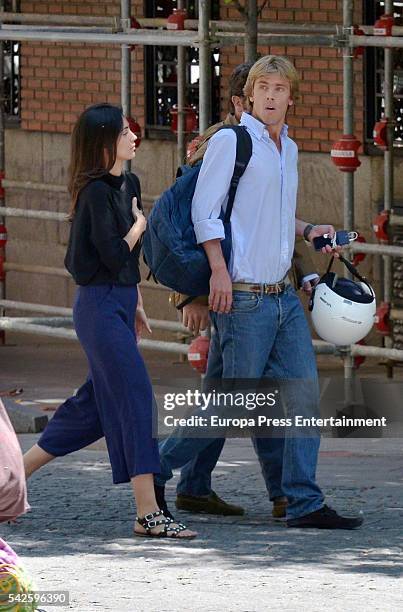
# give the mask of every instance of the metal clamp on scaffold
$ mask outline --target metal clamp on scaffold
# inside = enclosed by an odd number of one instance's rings
[[[355,172],[361,163],[358,157],[358,150],[362,143],[353,135],[345,135],[347,134],[341,136],[340,140],[334,143],[331,150],[331,161],[338,167],[340,171],[347,172]]]
[[[386,336],[391,335],[391,327],[390,318],[391,304],[388,302],[381,302],[376,310],[375,321],[375,326],[377,330],[381,335]]]
[[[383,210],[375,217],[373,225],[373,229],[375,234],[377,238],[380,243],[389,243],[389,226],[390,210]]]
[[[387,133],[388,119],[383,118],[376,122],[373,129],[373,136],[375,145],[382,150],[387,150]]]
[[[184,129],[185,133],[192,133],[196,131],[198,122],[196,113],[194,109],[190,106],[185,106],[182,111],[184,118]],[[175,103],[169,110],[171,117],[171,129],[174,133],[178,133],[178,116],[179,112],[178,107]]]
[[[167,26],[166,26],[168,30],[185,30],[185,21],[187,17],[187,13],[186,9],[174,8],[172,14],[168,16],[167,21]]]
[[[394,19],[393,15],[389,14],[383,14],[377,20],[374,25],[373,34],[376,36],[392,36],[392,29],[394,25]]]
[[[352,261],[353,266],[355,266],[355,267],[360,263],[365,260],[366,257],[366,253],[359,252],[355,252]],[[360,234],[358,234],[356,241],[361,243],[365,243],[367,242],[364,236]]]
[[[8,238],[7,231],[5,224],[1,223],[0,224],[0,249],[2,249],[6,246],[7,242],[7,236]]]
[[[364,47],[355,47],[353,51],[353,55],[354,59],[358,58],[363,56],[364,52]],[[356,25],[354,25],[353,28],[353,35],[358,36],[364,36],[365,34],[364,30],[360,28]]]
[[[137,19],[135,17],[131,17],[130,20],[130,29],[141,29],[141,26]],[[137,46],[136,44],[132,44],[131,46],[130,44],[130,51],[134,51],[135,50]]]

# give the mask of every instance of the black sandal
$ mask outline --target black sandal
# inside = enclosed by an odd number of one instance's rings
[[[134,530],[134,535],[141,537],[167,538],[186,540],[194,539],[197,535],[183,536],[179,537],[179,534],[187,529],[186,525],[166,517],[162,511],[160,510],[148,514],[143,517],[136,516],[136,521],[147,531],[144,533],[140,533]],[[155,533],[151,530],[160,525],[164,525],[164,528],[161,532]],[[171,526],[174,521],[177,527]],[[157,520],[159,517],[163,517],[163,520]]]

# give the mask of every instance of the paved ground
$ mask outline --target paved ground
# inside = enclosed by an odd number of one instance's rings
[[[180,518],[199,531],[199,539],[186,543],[137,539],[130,536],[134,510],[128,485],[112,486],[108,459],[104,450],[85,450],[54,462],[35,475],[29,483],[29,495],[32,511],[13,526],[1,525],[0,532],[19,552],[41,590],[69,590],[71,599],[70,609],[82,612],[110,611],[151,612],[232,612],[299,611],[305,608],[314,612],[326,609],[337,612],[366,611],[396,612],[403,608],[401,539],[403,510],[402,476],[403,458],[401,441],[396,439],[360,440],[323,439],[317,477],[331,505],[344,512],[364,512],[365,524],[359,531],[327,532],[288,529],[270,519],[270,507],[249,440],[228,440],[214,478],[214,488],[219,494],[244,506],[247,510],[245,517],[235,519],[179,514]],[[27,399],[56,399],[64,397],[80,383],[85,365],[76,344],[11,347],[1,348],[0,386],[24,386]],[[155,382],[162,371],[184,376],[188,367],[146,357]],[[23,434],[20,442],[27,449],[37,437]],[[169,489],[169,500],[174,500],[174,482]],[[67,608],[42,606],[49,611]]]

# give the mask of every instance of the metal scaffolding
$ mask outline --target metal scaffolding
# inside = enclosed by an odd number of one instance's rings
[[[343,112],[344,134],[354,134],[353,50],[358,47],[382,47],[385,54],[385,110],[388,121],[388,146],[384,156],[385,180],[385,210],[392,210],[393,203],[393,48],[403,48],[403,27],[393,26],[389,36],[375,35],[373,26],[359,26],[365,35],[357,35],[353,26],[353,0],[343,0],[343,24],[291,24],[263,22],[259,20],[256,0],[247,0],[248,14],[246,24],[239,21],[214,21],[209,19],[211,0],[198,0],[199,20],[185,20],[185,29],[181,31],[166,30],[167,19],[137,18],[141,29],[132,29],[130,19],[130,0],[121,0],[121,17],[95,17],[71,15],[0,13],[0,48],[4,40],[121,45],[121,97],[124,114],[130,114],[131,106],[130,95],[131,73],[130,45],[168,45],[178,47],[177,81],[178,97],[178,121],[177,148],[178,164],[183,161],[185,146],[185,131],[184,116],[186,79],[185,74],[185,47],[199,48],[199,131],[203,132],[209,125],[211,102],[211,50],[243,43],[247,59],[254,59],[258,45],[331,47],[341,49],[343,58]],[[75,337],[74,331],[60,326],[69,310],[48,306],[11,302],[0,291],[0,309],[17,309],[59,315],[58,320],[44,319],[41,326],[36,318],[15,319],[0,316],[0,329],[17,329],[39,334],[48,333],[68,338]],[[339,351],[332,345],[319,341],[313,341],[317,353],[342,355],[344,362],[346,402],[354,401],[354,378],[353,357],[358,356],[375,356],[394,361],[403,361],[403,351],[392,349],[389,341],[385,348],[355,345]],[[391,256],[403,257],[403,247],[361,243],[350,245],[350,252],[370,253],[383,256],[384,262],[384,300],[389,301],[391,290]],[[354,228],[354,173],[344,173],[344,227],[349,230]],[[8,208],[0,201],[0,216],[35,218],[64,222],[65,218],[63,214],[44,211],[32,211]],[[6,263],[4,269],[67,276],[66,270],[43,266]],[[142,347],[185,353],[187,349],[183,344],[142,340]],[[59,186],[4,180],[4,186],[59,191]],[[0,111],[0,171],[4,170],[4,126]],[[185,331],[179,323],[153,321],[154,326],[173,331]],[[385,0],[386,13],[393,13],[393,0]],[[395,309],[390,315],[397,317],[403,314]],[[152,201],[155,197],[146,195],[145,200]],[[183,2],[179,0],[177,6],[181,9]],[[147,287],[161,288],[147,283]]]

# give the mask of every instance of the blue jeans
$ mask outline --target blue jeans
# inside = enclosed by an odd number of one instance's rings
[[[268,295],[237,291],[233,295],[233,308],[229,314],[210,313],[214,330],[209,358],[208,376],[230,378],[248,378],[259,379],[267,376],[296,381],[295,389],[291,384],[286,404],[287,416],[295,414],[313,415],[317,412],[319,397],[316,364],[309,328],[300,302],[293,288],[289,284],[283,293]],[[315,481],[320,439],[318,432],[314,432],[308,437],[296,436],[294,430],[287,436],[287,429],[285,438],[254,438],[253,443],[261,465],[266,484],[271,498],[286,494],[289,501],[286,517],[293,518],[305,515],[322,507],[324,500],[322,492]],[[218,450],[218,441],[210,439],[169,438],[160,444],[161,473],[156,476],[156,483],[162,485],[172,477],[172,470],[186,465],[191,471],[204,455],[212,464],[213,458],[209,453],[209,447],[215,442],[217,446],[211,448]],[[304,394],[305,383],[309,392]]]

